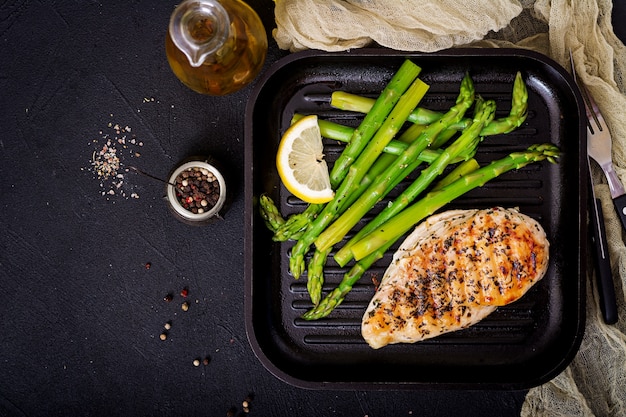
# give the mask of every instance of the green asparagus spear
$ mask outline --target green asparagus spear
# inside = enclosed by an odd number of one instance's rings
[[[488,136],[506,133],[510,132],[521,125],[525,121],[527,114],[527,104],[528,94],[527,89],[520,72],[517,72],[514,82],[512,97],[512,106],[509,114],[507,117],[496,119],[485,126],[480,136]],[[339,109],[363,113],[367,113],[371,108],[373,104],[372,99],[340,91],[332,93],[331,100],[331,105]],[[408,120],[417,124],[429,124],[441,117],[441,113],[422,108],[418,108],[409,116]],[[451,130],[463,130],[471,123],[471,119],[464,119],[451,126]]]
[[[366,114],[370,111],[374,103],[373,99],[342,91],[336,91],[331,94],[331,106],[341,110],[350,111]],[[442,117],[443,113],[438,112],[427,109],[418,106],[409,116],[407,120],[416,124],[427,125],[436,121]]]
[[[330,180],[332,185],[337,187],[347,174],[347,170],[365,148],[368,142],[382,125],[385,119],[403,94],[421,72],[421,68],[409,60],[405,60],[401,66],[381,93],[359,126],[355,131],[349,143],[336,161],[330,174]]]
[[[259,206],[261,215],[267,227],[270,231],[274,232],[283,225],[284,225],[285,221],[281,215],[278,209],[271,198],[265,194],[262,194],[259,199]]]
[[[315,305],[313,309],[309,310],[302,315],[302,318],[306,320],[315,320],[323,318],[329,315],[338,305],[342,303],[345,297],[351,290],[354,285],[373,264],[379,259],[381,259],[385,252],[392,246],[393,242],[391,242],[355,264],[344,276],[338,287],[328,294],[319,304]]]
[[[351,165],[346,176],[336,191],[334,199],[327,203],[322,211],[292,249],[290,259],[290,271],[297,280],[304,270],[304,256],[313,242],[329,223],[333,221],[345,199],[358,188],[361,181],[371,166],[376,160],[386,146],[401,128],[410,113],[428,90],[428,86],[417,78],[402,96],[381,127],[376,133],[355,162]]]
[[[481,136],[490,136],[505,133],[509,133],[518,127],[526,120],[528,103],[528,92],[520,72],[517,73],[514,81],[511,104],[511,109],[509,115],[506,117],[494,120],[485,126],[485,128],[481,132]]]
[[[330,139],[335,140],[346,143],[349,143],[354,133],[355,129],[349,126],[342,125],[338,123],[333,122],[321,119],[318,116],[318,125],[320,129],[321,136]],[[295,113],[292,117],[291,124],[295,123],[306,116],[306,115],[299,113]]]
[[[318,119],[318,124],[320,128],[321,136],[329,139],[347,143],[349,142],[355,129],[354,128],[329,121]],[[400,155],[408,146],[406,143],[393,139],[383,150],[384,153],[390,153],[396,155]],[[292,118],[292,124],[306,116],[297,112]],[[427,152],[424,158],[433,158],[437,156],[432,152]]]
[[[513,153],[484,167],[480,168],[457,180],[429,194],[413,206],[396,216],[392,220],[397,218],[404,213],[416,206],[421,205],[420,212],[421,218],[424,218],[424,205],[429,203],[431,196],[440,199],[442,194],[454,193],[459,195],[485,183],[503,173],[514,169],[518,169],[530,163],[546,159],[550,162],[554,163],[559,154],[558,148],[551,144],[543,144],[530,146],[527,151]],[[362,276],[402,235],[401,234],[383,242],[357,262],[344,276],[338,287],[330,293],[316,306],[305,313],[302,317],[307,320],[316,320],[328,316],[344,299],[354,285]],[[426,211],[433,212],[442,206],[441,201],[436,201],[431,209]],[[404,219],[409,218],[409,222],[413,224],[421,220],[410,218],[410,215],[405,215]]]
[[[316,247],[323,251],[340,241],[378,201],[383,198],[406,173],[406,167],[411,166],[416,156],[431,143],[437,135],[451,124],[461,119],[474,101],[474,90],[470,75],[466,74],[461,84],[458,101],[441,119],[427,128],[420,136],[385,172],[378,181],[370,186],[355,203],[350,206],[335,222],[319,235],[315,242]],[[431,182],[437,174],[438,166],[427,170]],[[444,168],[450,160],[449,154],[444,153],[446,163],[442,164]],[[495,108],[495,104],[489,107],[489,115],[491,118]],[[464,146],[457,146],[458,153],[453,155],[455,157],[463,150]]]
[[[444,187],[440,190],[429,193],[423,198],[398,214],[353,245],[352,250],[355,259],[362,259],[388,243],[396,240],[413,227],[415,224],[456,198],[475,188],[482,186],[488,181],[507,171],[520,168],[530,163],[546,159],[553,163],[559,154],[558,148],[551,144],[533,145],[525,152],[517,152],[477,170]]]
[[[273,240],[279,242],[280,242],[292,239],[296,239],[300,237],[323,208],[324,204],[311,204],[301,213],[292,214],[289,218],[285,220],[285,223],[277,228],[274,232]]]
[[[324,282],[323,271],[327,258],[332,248],[330,248],[325,251],[316,250],[308,265],[307,276],[307,289],[313,304],[316,305],[320,302],[323,282]]]

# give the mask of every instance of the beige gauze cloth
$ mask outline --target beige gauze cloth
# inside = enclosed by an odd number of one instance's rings
[[[496,47],[522,47],[545,53],[569,70],[569,50],[573,52],[577,74],[597,102],[609,126],[613,139],[613,154],[616,171],[623,183],[626,179],[626,47],[614,34],[611,24],[612,1],[608,0],[453,0],[275,0],[276,29],[272,32],[280,48],[295,51],[306,49],[337,51],[378,44],[396,50],[430,52],[457,46]],[[597,197],[602,200],[618,304],[619,320],[616,325],[606,325],[602,320],[591,259],[587,283],[587,319],[585,333],[579,352],[566,370],[544,385],[531,389],[527,395],[521,413],[523,417],[536,416],[626,416],[626,248],[620,222],[614,210],[606,181],[597,165],[592,162],[592,171]]]

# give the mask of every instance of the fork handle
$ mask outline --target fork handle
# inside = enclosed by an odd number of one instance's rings
[[[613,200],[614,205],[619,218],[620,218],[621,223],[624,231],[626,231],[626,194],[622,194],[622,195],[615,197]]]
[[[605,323],[609,324],[613,324],[618,321],[618,317],[615,292],[611,266],[609,257],[603,213],[601,204],[601,200],[596,198],[592,203],[594,206],[590,211],[590,224],[592,231],[591,238],[595,248],[596,276],[597,287],[599,295],[600,307]]]

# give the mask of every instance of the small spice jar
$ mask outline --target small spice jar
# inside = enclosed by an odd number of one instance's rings
[[[188,224],[199,225],[207,224],[221,217],[226,199],[226,185],[225,180],[221,172],[205,158],[191,158],[184,161],[171,172],[166,189],[166,196],[170,209],[178,219]]]

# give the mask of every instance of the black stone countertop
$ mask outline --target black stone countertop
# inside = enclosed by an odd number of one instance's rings
[[[95,416],[99,415],[206,416],[245,415],[243,401],[249,400],[249,415],[264,416],[517,416],[526,392],[446,391],[320,391],[295,388],[271,375],[255,357],[247,341],[244,322],[243,239],[243,162],[244,112],[251,86],[227,97],[204,97],[184,87],[171,73],[164,54],[165,29],[175,2],[133,1],[58,1],[54,2],[8,1],[0,6],[0,196],[0,416]],[[232,200],[224,220],[203,228],[184,225],[172,216],[163,200],[165,185],[148,177],[125,171],[114,183],[96,178],[91,165],[92,156],[111,138],[121,161],[162,178],[184,157],[199,154],[210,155],[224,164]],[[265,23],[269,35],[274,25],[272,0],[249,0]],[[266,68],[288,52],[278,50],[271,36]],[[614,21],[624,22],[626,6],[622,0],[616,7]],[[183,311],[181,289],[188,288],[189,311]],[[159,337],[168,321],[172,324],[165,342]],[[616,30],[624,40],[624,30],[620,22]],[[172,302],[163,301],[166,294],[173,294]]]

